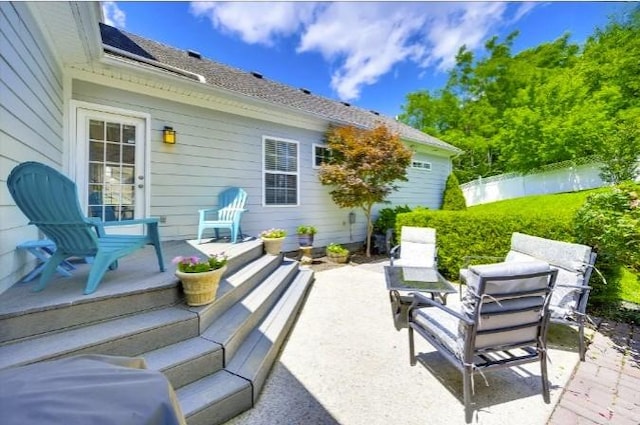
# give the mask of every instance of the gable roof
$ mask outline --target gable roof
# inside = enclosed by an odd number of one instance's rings
[[[119,56],[149,65],[155,66],[168,72],[175,73],[202,83],[301,111],[313,114],[336,124],[349,125],[364,128],[372,128],[381,122],[404,139],[443,150],[453,154],[462,153],[460,149],[411,127],[374,111],[370,111],[342,102],[332,100],[316,95],[304,89],[297,89],[275,81],[267,79],[255,72],[248,72],[200,57],[199,54],[178,49],[100,23],[100,30],[106,54]]]

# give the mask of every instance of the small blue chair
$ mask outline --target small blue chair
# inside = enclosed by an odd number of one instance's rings
[[[244,209],[247,197],[247,193],[243,189],[235,187],[231,187],[220,193],[218,197],[218,209],[203,209],[199,210],[198,243],[201,243],[202,235],[205,229],[214,228],[216,239],[219,239],[219,229],[229,229],[230,234],[231,243],[237,243],[238,235],[242,235],[240,224],[242,213],[249,210]]]
[[[95,291],[107,270],[116,268],[118,259],[128,255],[148,244],[154,246],[160,271],[165,270],[159,235],[157,218],[104,222],[86,217],[81,210],[75,183],[61,173],[46,165],[35,162],[26,162],[20,164],[13,169],[7,180],[8,189],[16,203],[32,224],[36,225],[47,237],[55,243],[56,250],[47,261],[34,292],[42,290],[51,278],[60,264],[66,259],[73,256],[84,257],[94,257],[84,293],[89,295]],[[106,235],[104,227],[146,224],[146,235]]]

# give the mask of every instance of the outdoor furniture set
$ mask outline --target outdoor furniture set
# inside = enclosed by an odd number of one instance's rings
[[[402,227],[400,246],[391,251],[401,258],[391,258],[390,265],[384,269],[396,328],[408,327],[411,366],[417,363],[414,338],[416,334],[424,338],[455,367],[463,374],[463,397],[467,423],[472,419],[472,407],[473,375],[489,370],[512,367],[531,362],[540,362],[543,400],[550,403],[549,385],[547,375],[547,330],[550,322],[578,326],[580,359],[584,361],[584,327],[586,319],[586,307],[589,290],[588,281],[597,256],[588,246],[551,240],[518,233],[512,235],[511,249],[504,260],[495,263],[471,265],[461,271],[461,283],[460,292],[461,306],[455,309],[446,306],[447,295],[458,291],[438,272],[435,244],[435,230]],[[413,246],[419,233],[423,239],[423,253],[429,253],[420,266],[420,259],[412,255],[420,249]]]

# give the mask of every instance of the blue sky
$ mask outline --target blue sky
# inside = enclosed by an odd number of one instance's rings
[[[258,71],[267,78],[296,87],[304,87],[321,96],[346,101],[366,109],[375,110],[392,117],[400,113],[407,94],[422,89],[434,90],[443,87],[460,45],[464,44],[470,49],[481,51],[485,41],[496,34],[502,39],[512,31],[519,30],[520,34],[514,44],[514,52],[554,40],[566,32],[570,33],[572,41],[581,44],[599,27],[604,28],[609,16],[628,10],[629,4],[618,2],[290,2],[102,2],[106,23],[177,48],[196,50],[209,59],[248,71]]]

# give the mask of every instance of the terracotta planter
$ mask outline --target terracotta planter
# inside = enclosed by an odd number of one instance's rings
[[[279,255],[282,250],[282,245],[285,238],[283,237],[281,238],[262,238],[263,243],[266,253],[272,255]]]
[[[199,306],[208,304],[214,301],[221,278],[227,269],[226,265],[221,268],[216,270],[206,272],[194,273],[186,273],[176,270],[175,275],[181,280],[186,299],[186,303],[191,306]]]

